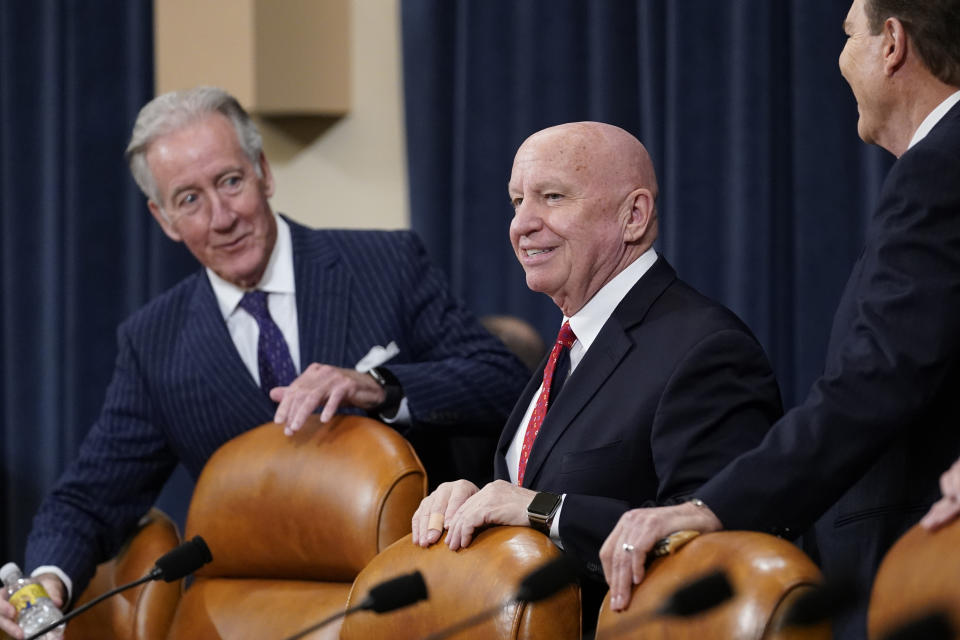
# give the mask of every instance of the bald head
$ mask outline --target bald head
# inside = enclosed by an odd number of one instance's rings
[[[544,129],[525,140],[516,154],[508,190],[516,212],[511,227],[511,240],[518,258],[526,272],[528,286],[533,290],[547,293],[568,317],[579,310],[597,291],[647,250],[656,238],[655,200],[657,193],[656,175],[647,151],[637,139],[622,129],[605,123],[577,122]]]
[[[648,152],[642,143],[630,133],[616,126],[599,122],[584,121],[559,125],[542,130],[532,135],[523,142],[515,158],[518,162],[531,147],[541,152],[552,152],[556,154],[552,161],[559,163],[567,162],[573,163],[578,171],[584,171],[589,180],[595,181],[602,188],[612,191],[628,191],[642,187],[649,189],[655,198],[657,194],[657,182],[654,168]]]

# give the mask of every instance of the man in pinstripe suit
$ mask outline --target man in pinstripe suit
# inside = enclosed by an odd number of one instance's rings
[[[210,455],[223,443],[247,429],[273,419],[292,433],[320,406],[324,421],[340,410],[368,412],[399,424],[411,436],[431,431],[432,437],[466,432],[497,434],[528,376],[525,368],[454,299],[415,236],[408,232],[311,230],[273,214],[268,202],[275,186],[254,125],[235,99],[219,89],[201,88],[157,97],[140,112],[127,153],[134,176],[148,198],[148,208],[171,240],[183,241],[204,268],[148,304],[120,326],[117,366],[100,416],[83,443],[77,460],[69,467],[39,510],[27,544],[26,562],[59,603],[82,590],[97,564],[116,550],[125,533],[149,507],[178,461],[196,478]],[[261,390],[262,360],[258,363],[259,322],[240,306],[244,293],[253,289],[265,291],[269,314],[281,333],[298,376],[289,383]],[[353,368],[370,353],[393,341],[395,353],[374,377]],[[0,629],[19,639],[8,603],[0,600]]]

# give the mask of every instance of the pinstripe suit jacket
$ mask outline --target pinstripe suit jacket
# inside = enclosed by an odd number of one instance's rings
[[[84,440],[79,453],[40,508],[27,544],[27,568],[49,563],[61,567],[74,581],[74,593],[80,593],[97,563],[113,553],[128,530],[150,506],[178,461],[196,478],[210,455],[227,440],[272,418],[275,407],[250,376],[234,346],[205,273],[201,270],[149,303],[121,325],[118,331],[119,353],[102,412]],[[401,352],[388,365],[402,384],[415,425],[431,427],[483,423],[497,433],[527,378],[527,371],[450,295],[440,271],[431,265],[419,240],[411,232],[311,230],[291,222],[301,354],[301,363],[318,362],[351,367],[374,346],[396,341]]]

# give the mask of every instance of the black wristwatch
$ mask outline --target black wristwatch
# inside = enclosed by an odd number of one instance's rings
[[[382,367],[374,367],[366,372],[384,389],[385,395],[385,400],[378,405],[370,409],[370,413],[382,416],[388,418],[393,418],[399,409],[403,396],[402,388],[398,380],[394,374],[387,369]]]
[[[562,500],[560,495],[547,492],[538,492],[527,508],[527,513],[530,526],[535,529],[549,536],[553,519],[561,504]]]

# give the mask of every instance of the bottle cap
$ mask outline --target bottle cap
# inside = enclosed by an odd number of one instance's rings
[[[0,570],[0,580],[4,583],[8,582],[6,581],[15,574],[23,575],[18,565],[14,562],[7,562]]]

